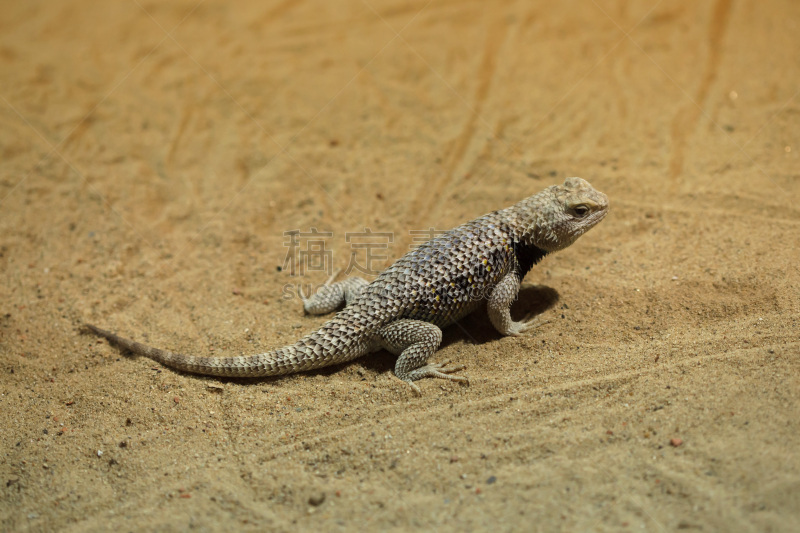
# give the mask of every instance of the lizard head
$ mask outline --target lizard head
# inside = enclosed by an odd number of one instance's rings
[[[529,220],[522,240],[548,252],[560,250],[569,246],[579,237],[602,220],[608,212],[608,199],[605,194],[596,190],[586,181],[577,177],[566,178],[562,185],[554,185],[518,204],[524,213],[523,217]]]

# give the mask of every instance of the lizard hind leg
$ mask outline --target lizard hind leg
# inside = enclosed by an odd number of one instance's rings
[[[367,280],[357,277],[348,278],[339,282],[333,282],[340,271],[336,270],[332,275],[316,292],[310,295],[306,295],[301,286],[300,294],[304,307],[304,313],[312,315],[318,315],[330,313],[354,301],[368,284]]]
[[[429,359],[439,347],[442,337],[442,330],[434,324],[418,320],[404,319],[393,322],[382,328],[379,334],[381,345],[390,352],[399,356],[395,366],[394,372],[397,377],[409,384],[417,394],[421,393],[420,388],[413,382],[426,377],[432,377],[469,383],[467,377],[451,374],[464,369],[464,366],[448,367],[449,362],[437,363],[427,363]]]

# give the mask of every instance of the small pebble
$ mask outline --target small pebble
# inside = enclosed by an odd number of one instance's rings
[[[318,493],[320,494],[313,495],[309,497],[308,503],[312,506],[316,507],[322,504],[325,500],[325,493]]]
[[[679,438],[672,438],[670,441],[670,445],[671,445],[674,447],[678,447],[682,445],[683,444],[683,440]]]

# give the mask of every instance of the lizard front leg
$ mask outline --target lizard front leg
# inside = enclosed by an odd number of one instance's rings
[[[490,295],[487,304],[488,314],[491,322],[498,332],[506,336],[519,336],[534,327],[540,324],[534,320],[522,321],[513,321],[510,314],[510,309],[511,305],[516,299],[519,292],[520,280],[516,272],[512,270],[495,286]]]
[[[435,325],[424,321],[408,319],[403,319],[394,322],[382,328],[379,333],[381,345],[390,352],[399,356],[394,371],[396,376],[410,385],[417,394],[421,394],[420,388],[413,382],[425,377],[433,377],[455,381],[468,382],[466,377],[451,374],[465,368],[460,366],[446,368],[449,362],[437,363],[426,363],[439,346],[442,338],[442,330]]]
[[[302,286],[300,295],[302,299],[305,313],[315,315],[326,314],[336,310],[344,305],[348,305],[358,297],[364,288],[368,285],[367,281],[359,277],[352,277],[339,282],[332,282],[340,272],[337,270],[325,283],[317,292],[307,297],[302,291]]]

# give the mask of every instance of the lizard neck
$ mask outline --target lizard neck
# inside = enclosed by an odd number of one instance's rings
[[[542,249],[532,245],[527,245],[521,242],[514,245],[514,252],[518,263],[519,275],[520,282],[530,270],[548,254],[548,252]]]

